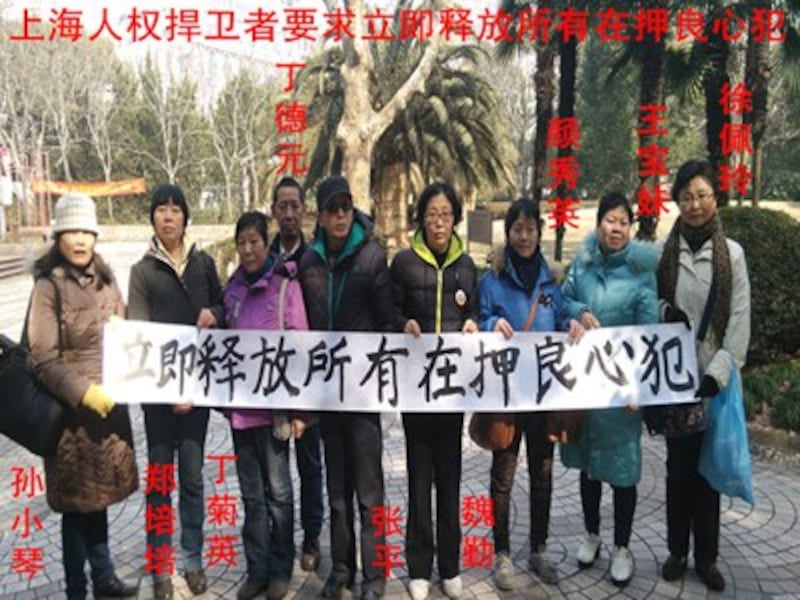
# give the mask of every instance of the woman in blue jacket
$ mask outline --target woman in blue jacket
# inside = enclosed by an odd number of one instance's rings
[[[585,329],[629,325],[658,323],[656,281],[655,272],[658,262],[658,250],[652,243],[629,241],[633,213],[625,197],[617,192],[602,197],[598,208],[596,232],[587,237],[573,261],[562,290],[568,316],[579,320]],[[628,584],[633,574],[633,560],[628,548],[636,501],[636,487],[641,473],[641,415],[636,406],[587,411],[579,438],[575,443],[564,444],[560,450],[564,465],[581,469],[580,488],[586,534],[578,550],[577,559],[581,568],[590,568],[600,551],[599,535],[601,482],[608,482],[614,490],[614,550],[610,571],[612,582],[621,587]]]
[[[521,198],[511,205],[505,217],[506,246],[502,252],[497,252],[493,261],[493,268],[482,280],[479,287],[479,322],[481,331],[497,331],[509,338],[517,331],[553,331],[566,328],[561,291],[555,283],[540,248],[541,224],[538,205],[528,198]],[[557,582],[558,574],[545,553],[551,503],[553,444],[548,438],[545,411],[515,414],[515,434],[510,447],[492,452],[490,493],[494,509],[494,540],[496,556],[493,575],[496,586],[503,591],[512,589],[513,569],[509,551],[509,518],[510,498],[523,432],[526,439],[529,479],[530,518],[531,524],[529,566],[542,582],[552,584]],[[584,328],[573,319],[569,324],[570,333],[578,337]]]

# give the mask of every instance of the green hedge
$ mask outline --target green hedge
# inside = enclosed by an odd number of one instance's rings
[[[747,363],[753,365],[763,364],[798,353],[800,349],[800,263],[800,224],[785,213],[761,208],[736,207],[719,210],[726,235],[737,242],[744,248],[751,286],[751,340]]]

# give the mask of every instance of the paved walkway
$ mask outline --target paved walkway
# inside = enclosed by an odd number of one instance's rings
[[[691,570],[682,583],[672,584],[659,580],[658,569],[666,556],[664,490],[664,442],[644,436],[644,466],[631,546],[636,562],[636,576],[622,593],[609,581],[609,545],[612,540],[611,493],[605,488],[602,506],[603,552],[593,568],[580,572],[573,556],[583,530],[576,472],[556,466],[549,550],[561,576],[559,586],[543,586],[525,570],[529,525],[526,470],[520,465],[512,500],[512,552],[517,571],[515,592],[497,594],[488,568],[465,569],[465,599],[514,598],[577,598],[596,599],[614,596],[625,598],[703,598],[707,592]],[[800,473],[766,464],[754,464],[755,509],[740,501],[723,500],[720,568],[729,583],[725,593],[708,596],[746,598],[800,598]],[[41,461],[0,436],[0,598],[62,598],[64,586],[60,544],[60,516],[49,511],[43,497],[11,499],[12,467],[41,466]],[[111,545],[119,575],[129,580],[141,580],[140,598],[152,598],[149,577],[144,576],[144,498],[141,490],[109,510]],[[405,457],[402,428],[396,415],[384,415],[384,469],[389,504],[402,506],[405,521],[406,492]],[[464,445],[462,497],[487,495],[490,454],[474,446],[466,435]],[[209,567],[210,589],[202,598],[233,598],[243,578],[243,551],[238,544],[240,565]],[[11,572],[12,548],[25,545],[43,547],[45,569],[31,580]],[[317,574],[305,575],[296,562],[289,599],[317,598],[331,565],[326,557]],[[231,436],[226,421],[213,412],[207,443],[207,454],[232,454]],[[239,495],[234,469],[228,469],[224,483],[215,487],[216,463],[205,463],[206,497],[213,492]],[[27,541],[11,528],[15,519],[27,508],[42,519],[44,530],[33,529]],[[397,568],[387,588],[386,599],[408,598],[406,570]],[[142,412],[135,406],[132,411],[140,470],[146,464]],[[173,577],[180,598],[191,597],[181,576]],[[326,521],[322,535],[323,555],[328,556],[329,535]],[[239,533],[231,528],[220,530],[207,527],[206,533]],[[444,598],[439,586],[433,586],[431,598]],[[296,520],[296,543],[302,539],[298,516]],[[482,535],[488,531],[482,527],[464,534]],[[295,468],[295,494],[299,494]]]

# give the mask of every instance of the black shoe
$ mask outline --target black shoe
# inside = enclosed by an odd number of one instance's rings
[[[267,600],[280,600],[286,596],[289,591],[290,586],[288,581],[274,579],[269,582],[267,589]]]
[[[384,593],[384,586],[375,586],[373,587],[364,587],[361,596],[361,600],[382,600]]]
[[[188,571],[184,573],[184,577],[190,590],[193,595],[199,595],[205,593],[207,589],[207,579],[204,570],[201,568],[194,571]]]
[[[666,581],[671,582],[676,581],[682,578],[687,568],[687,561],[686,557],[679,557],[671,554],[662,566],[661,572],[662,578]]]
[[[709,590],[720,592],[724,591],[725,586],[725,582],[724,578],[714,562],[710,565],[706,566],[697,566],[696,569],[698,575]]]
[[[94,596],[97,598],[126,598],[138,594],[138,585],[127,584],[114,575],[112,578],[101,584],[94,587]]]
[[[302,547],[302,554],[300,564],[302,570],[308,572],[316,571],[320,563],[320,550],[319,539],[315,537],[313,538],[306,537],[303,542]]]
[[[331,576],[327,580],[322,590],[321,597],[326,600],[337,600],[343,597],[346,590],[349,590],[349,586],[345,583]]]
[[[246,581],[239,589],[237,592],[237,600],[251,600],[263,594],[267,588],[267,583],[252,583]]]
[[[172,583],[170,579],[162,579],[154,582],[153,591],[154,600],[172,600],[174,596],[174,591]]]

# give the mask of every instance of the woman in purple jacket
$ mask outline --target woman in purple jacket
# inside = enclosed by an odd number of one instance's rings
[[[257,409],[230,410],[238,479],[245,509],[245,515],[242,533],[247,563],[247,578],[236,595],[241,600],[258,597],[266,591],[268,599],[280,599],[288,592],[294,557],[293,524],[293,502],[288,453],[289,449],[288,439],[276,427],[274,411]],[[308,330],[307,317],[299,283],[294,277],[298,266],[294,262],[284,263],[275,255],[268,252],[266,217],[262,213],[248,212],[241,216],[236,225],[235,237],[240,264],[227,285],[224,294],[225,315],[228,328],[259,330]],[[305,420],[294,415],[291,421],[292,432],[296,438],[301,436],[305,427]]]

